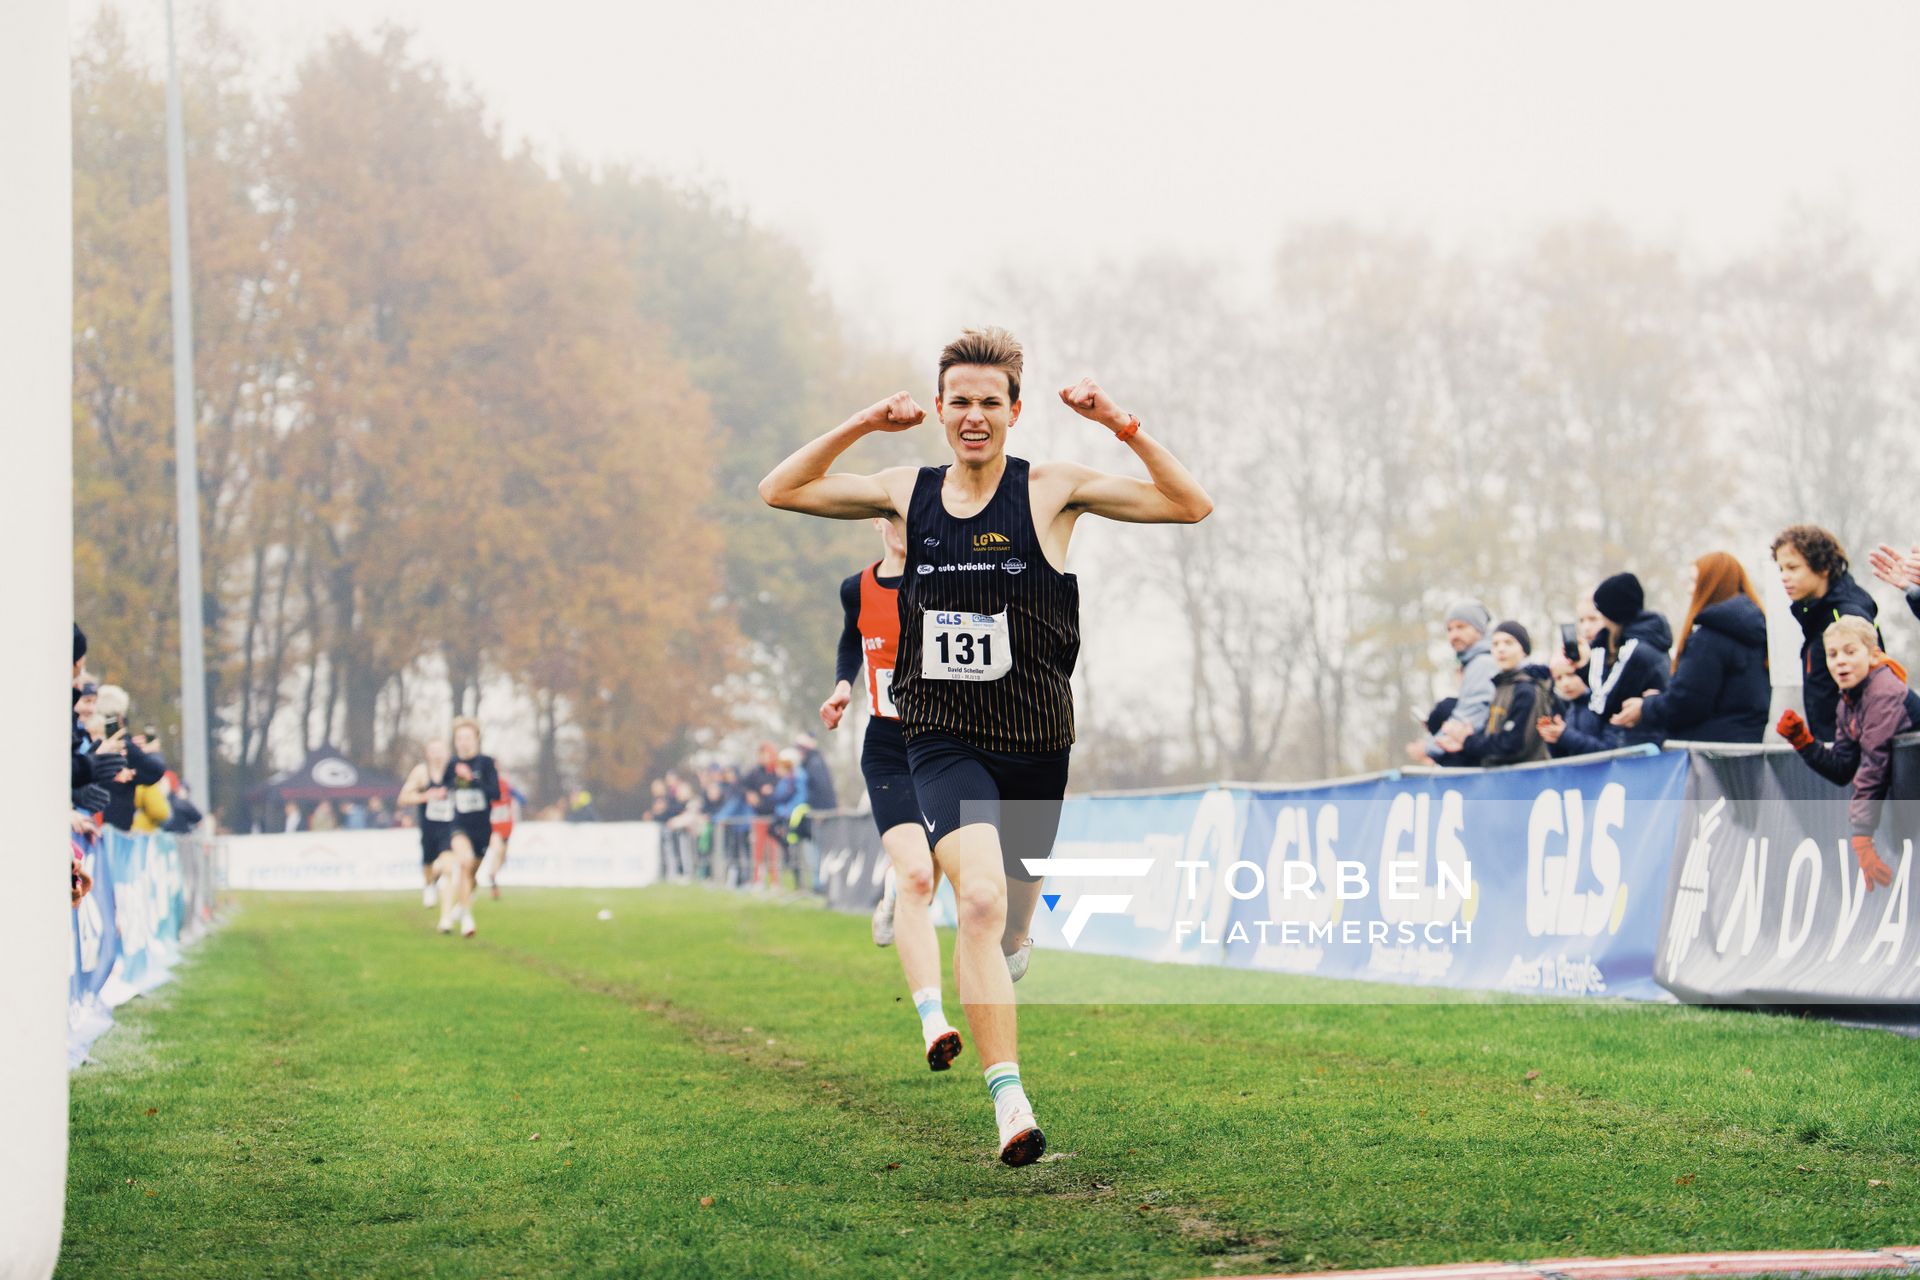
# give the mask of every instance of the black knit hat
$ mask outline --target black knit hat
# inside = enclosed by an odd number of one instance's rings
[[[73,627],[73,662],[78,663],[84,658],[87,652],[87,638],[76,622]]]
[[[1516,620],[1505,620],[1496,625],[1493,629],[1494,634],[1505,634],[1513,638],[1521,647],[1524,653],[1531,654],[1532,650],[1530,635],[1524,626]]]
[[[1623,624],[1631,621],[1643,611],[1645,600],[1644,591],[1637,577],[1630,573],[1620,573],[1605,579],[1593,592],[1595,607],[1602,616],[1612,622]]]

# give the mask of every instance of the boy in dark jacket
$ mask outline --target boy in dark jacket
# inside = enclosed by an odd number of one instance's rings
[[[1815,738],[1828,742],[1835,737],[1839,691],[1823,657],[1825,630],[1842,617],[1858,616],[1872,623],[1877,616],[1877,603],[1850,577],[1848,560],[1842,547],[1830,532],[1816,525],[1794,525],[1782,531],[1772,543],[1772,552],[1783,586],[1791,601],[1791,612],[1803,631],[1801,667],[1806,724]],[[1876,639],[1875,649],[1883,647]]]
[[[1496,673],[1492,681],[1494,692],[1485,729],[1459,739],[1442,737],[1443,746],[1459,745],[1441,760],[1444,765],[1494,767],[1548,759],[1549,749],[1538,728],[1539,717],[1551,704],[1550,672],[1546,666],[1526,662],[1532,648],[1528,631],[1518,621],[1501,621],[1488,638]]]
[[[1827,667],[1839,691],[1838,734],[1830,746],[1816,739],[1801,716],[1789,709],[1781,716],[1777,729],[1809,766],[1836,785],[1852,785],[1849,815],[1852,847],[1869,891],[1891,883],[1892,871],[1878,855],[1873,838],[1891,781],[1892,740],[1920,724],[1920,697],[1908,689],[1905,672],[1879,649],[1877,629],[1866,619],[1848,616],[1829,627],[1823,639]]]

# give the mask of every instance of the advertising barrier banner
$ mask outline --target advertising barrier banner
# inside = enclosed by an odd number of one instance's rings
[[[820,883],[830,909],[863,913],[870,912],[881,896],[887,862],[871,815],[848,812],[814,816],[813,837],[818,851]]]
[[[82,1065],[94,1041],[113,1025],[112,1008],[167,981],[184,945],[210,917],[211,899],[199,906],[190,898],[189,885],[201,878],[204,844],[196,843],[186,852],[176,837],[168,834],[133,835],[109,828],[93,839],[82,865],[94,881],[91,891],[72,912],[72,951],[68,1029],[69,1067]]]
[[[1759,753],[1692,755],[1691,808],[1672,852],[1658,969],[1659,980],[1687,1001],[1750,1004],[1920,1004],[1920,930],[1911,927],[1914,850],[1920,834],[1920,803],[1901,798],[1885,804],[1874,841],[1895,876],[1890,887],[1870,892],[1851,849],[1848,790],[1821,779],[1789,749]],[[1894,751],[1892,796],[1920,797],[1920,745],[1902,745]]]
[[[1141,958],[1449,988],[1591,997],[1667,998],[1652,977],[1670,853],[1685,805],[1687,757],[1676,754],[1615,757],[1537,769],[1385,777],[1322,787],[1266,790],[1223,788],[1169,794],[1075,798],[1067,802],[1052,857],[1028,866],[1048,877],[1033,933],[1038,945]]]
[[[420,835],[416,830],[394,829],[230,836],[218,838],[218,860],[224,864],[224,888],[256,890],[418,890],[422,883]],[[660,880],[660,827],[651,823],[567,823],[537,822],[516,825],[502,883],[536,887],[644,887]]]

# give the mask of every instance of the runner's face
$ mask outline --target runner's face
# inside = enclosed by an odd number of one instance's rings
[[[1020,402],[1009,399],[1009,378],[1004,371],[990,367],[965,365],[949,369],[945,376],[943,395],[939,402],[940,418],[957,462],[978,464],[992,461],[1004,452],[1006,434],[1020,414]]]
[[[436,772],[443,769],[449,758],[449,751],[447,745],[439,740],[425,744],[425,756],[429,767]]]
[[[454,739],[455,750],[463,758],[470,758],[478,754],[480,745],[478,733],[469,726],[463,726],[455,732]]]

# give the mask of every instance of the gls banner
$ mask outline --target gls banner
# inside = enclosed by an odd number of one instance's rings
[[[1674,849],[1658,975],[1663,983],[1688,1001],[1771,1004],[1854,1003],[1920,1003],[1920,929],[1911,921],[1915,848],[1920,841],[1920,806],[1910,800],[1887,803],[1875,839],[1881,858],[1895,871],[1892,886],[1869,893],[1851,850],[1847,790],[1828,783],[1789,752],[1727,756],[1693,755],[1692,810]],[[1893,796],[1920,796],[1920,749],[1905,745],[1894,752]]]
[[[819,875],[828,906],[835,911],[870,912],[881,896],[887,862],[872,818],[864,813],[840,812],[814,816],[813,836],[819,855]]]
[[[1652,755],[1563,764],[1553,769],[1390,777],[1315,788],[1276,790],[1218,789],[1159,795],[1077,798],[1067,802],[1053,856],[1044,863],[1049,903],[1035,918],[1036,943],[1107,954],[1386,982],[1522,993],[1665,999],[1652,974],[1669,860],[1685,802],[1686,756]]]

